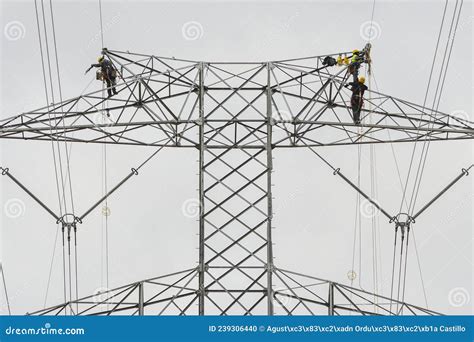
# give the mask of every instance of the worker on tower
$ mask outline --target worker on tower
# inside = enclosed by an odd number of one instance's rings
[[[101,68],[97,72],[97,80],[101,80],[106,82],[107,86],[108,97],[112,97],[112,96],[117,94],[116,85],[117,72],[111,61],[107,59],[102,55],[98,59],[98,63],[93,64],[87,69],[86,73],[94,67]]]
[[[354,124],[359,125],[360,123],[360,114],[363,104],[363,100],[364,92],[368,89],[365,83],[365,77],[361,76],[356,82],[351,82],[345,86],[347,87],[351,87],[352,94],[351,99],[351,104],[353,115]]]
[[[353,81],[355,84],[358,80],[359,70],[361,64],[364,60],[364,53],[361,53],[359,50],[355,49],[354,51],[353,49],[353,54],[349,64],[348,69],[349,73],[353,75]]]

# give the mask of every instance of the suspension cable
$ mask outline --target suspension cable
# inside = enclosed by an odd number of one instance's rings
[[[44,0],[41,0],[41,8],[43,25],[44,33],[45,45],[47,61],[49,78],[51,93],[51,97],[52,103],[55,103],[54,82],[53,84],[51,61],[49,49],[48,32],[46,24],[46,17],[44,7]],[[61,183],[63,203],[64,202],[65,213],[67,213],[67,205],[65,192],[63,171],[62,162],[61,151],[59,143],[59,139],[55,138],[56,142],[58,154],[58,157],[60,173],[59,172]],[[49,123],[51,127],[51,119]],[[49,107],[48,110],[49,113]]]
[[[429,90],[431,86],[431,80],[433,75],[434,69],[436,62],[437,54],[443,30],[446,13],[448,2],[448,0],[445,0],[445,4],[442,17],[439,31],[435,49],[433,56],[428,82],[423,103],[421,116],[420,121],[418,128],[420,128],[422,124],[421,119],[423,118],[426,107],[426,103],[428,98]],[[412,167],[414,161],[415,153],[418,141],[415,141],[412,152],[409,165],[408,172],[405,183],[404,187],[401,201],[399,211],[400,213],[402,210],[403,202],[405,201],[406,193],[408,187],[408,183],[410,178]],[[407,212],[409,209],[407,207]]]
[[[447,40],[442,63],[441,71],[439,76],[432,107],[434,110],[430,111],[432,115],[436,116],[438,111],[442,93],[444,86],[453,46],[461,12],[463,3],[463,0],[461,0],[456,21],[456,13],[458,2],[457,0],[454,9]],[[416,174],[414,188],[412,192],[408,209],[409,215],[413,214],[420,189],[422,179],[426,164],[429,149],[431,141],[429,140],[427,135],[423,143],[422,153]],[[404,300],[405,292],[407,267],[408,249],[408,245],[410,228],[408,227],[407,235],[405,265],[403,280],[402,301]],[[427,305],[426,293],[424,290],[425,301]],[[445,64],[446,54],[448,54],[446,63]],[[453,32],[452,39],[450,39],[451,35],[451,32]],[[455,21],[454,32],[453,30],[453,25]]]
[[[40,51],[41,61],[46,102],[46,107],[48,112],[48,116],[50,129],[50,135],[54,166],[55,173],[56,187],[59,205],[60,215],[63,216],[63,211],[61,197],[60,193],[59,178],[57,167],[55,150],[53,136],[51,121],[51,117],[49,109],[49,97],[47,84],[45,67],[43,49],[42,39],[40,25],[37,0],[34,1],[35,9],[36,19],[38,34],[38,38]],[[66,303],[66,282],[65,259],[64,232],[63,234],[63,250],[62,248],[63,256],[63,284],[64,300]]]
[[[53,250],[50,265],[49,272],[46,290],[43,306],[43,308],[46,308],[47,300],[49,292],[50,285],[52,274],[53,266],[55,257],[56,247],[57,242],[59,233],[60,226],[58,224],[56,231],[55,238],[53,246]]]
[[[46,291],[44,303],[44,307],[46,307],[47,299],[49,292],[50,282],[52,275],[53,266],[55,257],[55,251],[57,243],[57,238],[61,227],[59,224],[56,231],[56,234],[53,252],[51,259],[50,267]],[[80,95],[82,96],[87,90],[95,79],[94,77],[88,84],[81,92]],[[68,154],[71,155],[72,151],[73,144],[69,144],[68,150]],[[66,294],[64,294],[64,300],[66,303]],[[78,105],[76,102],[76,110],[77,112],[77,107]],[[65,264],[65,259],[63,262],[63,267]],[[65,268],[62,272],[66,273]],[[63,248],[65,248],[64,245],[64,240],[63,241]],[[73,214],[74,212],[74,204],[73,206]],[[65,277],[64,279],[64,287],[65,285]]]
[[[424,282],[423,272],[422,271],[420,257],[418,251],[415,232],[413,227],[411,228],[413,237],[412,241],[414,246],[415,254],[417,261],[418,270],[420,277],[424,298],[426,308],[429,308],[426,289]],[[398,178],[399,183],[401,191],[403,194],[404,187],[401,174],[397,156],[395,151],[394,144],[390,141],[390,145],[395,164],[397,172]],[[371,71],[377,92],[380,92],[376,78],[374,72],[373,67]],[[402,200],[407,208],[409,207],[406,196]],[[390,130],[386,130],[389,137],[389,140],[391,140]]]
[[[407,265],[408,255],[409,241],[410,231],[410,227],[408,224],[407,229],[406,245],[405,254],[405,261],[403,279],[402,293],[402,297],[401,301],[404,302],[405,296],[406,283]],[[402,309],[403,311],[403,306]]]
[[[396,226],[395,228],[395,232],[394,245],[393,252],[392,271],[391,282],[390,301],[390,308],[389,310],[391,314],[392,312],[393,292],[394,281],[395,269],[396,252],[397,240],[398,226]]]
[[[451,23],[450,31],[448,37],[445,51],[445,55],[442,60],[444,61],[448,48],[449,43],[451,43],[446,63],[444,69],[444,76],[443,71],[440,73],[440,77],[438,82],[442,79],[438,97],[434,99],[433,104],[434,112],[434,116],[436,116],[439,108],[442,93],[444,89],[445,82],[450,61],[456,34],[463,3],[463,0],[461,0],[458,12],[457,13],[457,18],[453,33],[452,39],[450,39],[452,30],[452,26],[456,17],[456,7],[453,14],[453,19]],[[425,140],[423,145],[427,147],[423,158],[418,167],[417,173],[417,177],[419,173],[418,183],[415,186],[413,193],[412,191],[411,206],[411,213],[413,213],[418,196],[421,184],[422,177],[424,173],[428,153],[431,142],[427,136]],[[437,101],[436,106],[435,101]]]
[[[53,10],[53,5],[52,0],[50,0],[50,11],[52,28],[53,38],[53,43],[55,55],[57,79],[59,92],[60,102],[62,105],[63,101],[62,88],[58,54],[56,35],[55,24]],[[73,216],[75,214],[73,194],[72,185],[72,181],[70,163],[70,156],[68,150],[67,140],[65,138],[64,143],[66,158],[66,178],[69,182],[69,189],[72,212]],[[66,136],[66,129],[64,117],[67,113],[64,113],[62,121],[63,125],[63,135]]]
[[[396,311],[398,316],[398,310],[400,295],[401,275],[402,274],[403,256],[405,237],[404,227],[401,227],[401,239],[400,248],[399,267],[398,277],[397,296],[397,309]]]

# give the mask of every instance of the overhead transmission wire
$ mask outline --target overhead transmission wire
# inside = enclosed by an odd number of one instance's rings
[[[413,243],[415,250],[415,254],[416,256],[418,269],[422,285],[425,303],[428,309],[428,304],[425,286],[424,283],[423,273],[421,268],[421,264],[417,246],[415,233],[413,229],[412,233],[413,235]],[[402,193],[404,187],[397,155],[394,146],[392,142],[389,143],[391,149],[392,155],[395,163],[395,167],[397,172],[397,176],[401,191]],[[377,92],[380,93],[380,91],[374,70],[373,66],[371,71],[372,75],[372,78],[374,82]],[[393,283],[395,267],[396,266],[392,265],[392,281],[390,289],[391,294],[390,298],[392,298],[393,292]],[[395,232],[394,251],[394,255],[393,260],[395,263],[396,251],[397,229]],[[386,130],[390,141],[391,139],[391,135],[389,130]],[[406,198],[404,198],[405,205],[408,207],[408,203]],[[382,270],[380,270],[380,274],[383,275]],[[381,279],[381,283],[384,284],[383,279]],[[381,246],[380,242],[378,246]],[[378,101],[381,102],[381,100]],[[379,236],[380,239],[380,233]]]
[[[456,18],[456,11],[458,7],[458,0],[456,2],[446,44],[435,93],[432,106],[431,115],[435,116],[438,110],[445,79],[447,74],[447,70],[449,63],[455,36],[462,6],[462,1]],[[423,140],[423,146],[415,178],[414,185],[407,211],[408,219],[414,210],[416,199],[418,196],[423,173],[427,158],[428,150],[430,143],[428,133]],[[446,1],[435,51],[428,84],[423,105],[423,110],[421,118],[423,117],[435,63],[438,49],[441,38],[447,7],[447,1]],[[406,279],[408,252],[408,246],[410,227],[407,227],[407,240],[405,254],[405,261],[403,277],[398,279],[399,285],[403,278],[402,295],[402,301],[404,301],[406,285]],[[405,197],[416,148],[416,142],[415,144],[410,162],[409,172],[407,178],[401,205],[402,206]],[[423,278],[421,277],[426,304],[428,307],[426,292],[424,286]],[[421,273],[421,269],[417,249],[415,243],[415,250],[417,255],[418,265]],[[400,272],[402,267],[402,261],[403,255],[400,255]],[[450,39],[453,28],[454,22],[456,22],[452,39]],[[446,62],[446,55],[449,49],[448,60]],[[451,47],[448,46],[451,41]],[[397,305],[397,314],[398,312],[398,303]],[[432,126],[435,125],[433,120]],[[421,128],[421,120],[420,125]]]
[[[435,111],[431,113],[436,117],[439,107],[444,86],[451,57],[453,47],[458,26],[463,3],[463,0],[461,0],[459,8],[457,14],[457,20],[456,17],[457,1],[456,2],[456,6],[453,12],[453,18],[450,26],[450,30],[448,36],[446,44],[445,51],[443,58],[443,65],[446,58],[446,55],[449,47],[449,51],[444,69],[444,72],[442,69],[439,77],[438,84],[432,106]],[[426,138],[423,143],[424,148],[426,144],[426,150],[424,154],[423,161],[421,159],[418,167],[417,174],[419,180],[416,186],[416,191],[412,191],[412,197],[410,201],[411,213],[413,213],[416,202],[418,196],[422,178],[425,168],[428,152],[430,145],[431,141]],[[453,31],[453,25],[456,18],[456,24]],[[452,32],[452,38],[450,37]],[[438,86],[439,88],[439,94],[438,91]]]
[[[49,95],[46,78],[46,74],[44,58],[43,49],[42,39],[40,25],[40,21],[39,17],[37,0],[35,0],[34,3],[38,34],[38,38],[40,51],[42,70],[44,87],[45,91],[46,104],[46,108],[48,112],[48,116],[50,129],[50,134],[53,159],[55,174],[56,186],[59,205],[60,215],[63,216],[63,210],[60,191],[59,180],[56,160],[56,156],[53,136],[51,122],[51,118],[49,108]],[[62,247],[63,257],[63,284],[64,300],[66,303],[66,270],[65,251],[64,234],[63,236]],[[59,231],[59,225],[58,228]]]
[[[55,104],[54,87],[52,72],[51,61],[49,49],[48,36],[48,32],[46,24],[46,17],[44,7],[44,0],[41,0],[42,16],[45,35],[46,57],[47,55],[49,77],[51,86],[52,103]],[[65,186],[65,181],[63,171],[61,149],[58,138],[56,138],[56,141],[58,153],[58,157],[60,170],[61,184],[63,195],[64,206],[66,215],[70,214],[69,213],[67,207],[66,193]],[[69,289],[69,296],[71,302],[72,300],[72,273],[71,260],[70,237],[70,227],[68,227],[68,267]],[[76,298],[78,297],[77,292],[77,252],[76,229],[74,229],[74,250],[75,256],[74,260],[75,266],[76,294]],[[57,58],[57,50],[55,44],[56,60],[56,65],[59,79],[60,81],[59,68],[59,64]],[[51,20],[53,30],[53,34],[55,32],[54,27],[54,17],[52,17]],[[60,90],[61,97],[62,99],[62,90]],[[56,40],[54,36],[54,42],[56,45]],[[64,117],[63,119],[63,126],[64,124]],[[66,153],[67,151],[67,144],[66,146]],[[60,86],[60,82],[58,85]]]
[[[417,134],[422,124],[421,120],[423,119],[425,108],[426,110],[426,104],[428,97],[434,70],[440,41],[442,36],[442,32],[443,28],[448,4],[448,0],[445,0],[445,4],[442,17],[439,31],[435,49],[433,56],[429,77],[427,86],[422,107],[422,113],[420,119],[420,121]],[[401,200],[399,212],[402,212],[402,208],[406,195],[407,188],[413,165],[418,140],[416,140],[413,147],[410,160],[407,177],[405,183],[402,198]]]
[[[4,272],[3,266],[1,262],[0,263],[0,271],[1,271],[4,288],[4,290],[6,301],[7,306],[8,314],[11,315],[11,309],[9,299],[6,282]]]
[[[57,78],[60,101],[61,105],[63,102],[62,88],[58,54],[56,35],[55,24],[53,10],[53,5],[52,0],[50,0],[50,11],[52,28],[54,49],[55,54],[56,66]],[[72,182],[70,164],[70,158],[67,145],[67,141],[64,139],[64,144],[66,156],[66,178],[69,182],[69,187],[71,206],[73,215],[75,214],[73,193],[72,186]],[[67,114],[64,114],[62,119],[63,127],[63,135],[66,135],[66,130],[64,116]]]
[[[63,101],[61,79],[61,74],[60,74],[58,53],[57,44],[55,25],[53,10],[53,4],[52,0],[50,0],[50,10],[53,39],[56,64],[57,79],[60,99],[60,102],[62,105]],[[75,219],[75,211],[73,194],[72,183],[72,178],[70,164],[70,155],[68,149],[67,141],[68,140],[64,139],[64,145],[66,157],[66,178],[68,181],[70,197],[72,214]],[[76,299],[80,298],[79,297],[78,290],[78,262],[77,239],[77,234],[76,227],[74,227],[74,246],[75,274],[75,279]],[[62,119],[63,129],[63,136],[66,137],[65,117],[66,113],[65,112]],[[61,161],[61,155],[59,155]]]
[[[41,9],[44,32],[45,45],[47,61],[49,78],[51,93],[51,98],[53,105],[55,102],[54,85],[52,75],[51,59],[50,57],[48,37],[48,32],[46,24],[46,17],[44,7],[44,2],[45,1],[41,0]],[[68,213],[64,182],[63,168],[62,164],[61,149],[58,138],[56,138],[57,151],[58,155],[59,166],[60,172],[59,171],[62,194],[62,197],[64,208],[65,215]],[[68,266],[69,284],[69,297],[71,301],[72,295],[71,283],[72,285],[71,276],[71,262],[69,246],[68,247],[68,260],[69,268]],[[49,123],[51,127],[51,120],[49,115]],[[49,107],[48,110],[49,113]]]
[[[39,18],[37,1],[35,0],[35,8],[42,61],[43,73],[47,103],[48,116],[50,127],[53,155],[60,208],[61,217],[63,217],[63,211],[62,206],[64,206],[64,213],[69,215],[66,194],[66,182],[69,182],[69,189],[72,212],[72,216],[75,217],[74,201],[73,196],[71,171],[70,170],[70,158],[67,143],[64,139],[64,144],[66,156],[66,176],[64,176],[63,171],[61,148],[59,144],[59,139],[56,137],[57,150],[60,170],[59,175],[57,171],[56,156],[53,140],[51,121],[51,117],[49,111],[49,97],[47,89],[45,66],[41,33],[39,22]],[[46,22],[46,15],[44,7],[44,1],[41,0],[41,9],[47,61],[52,103],[55,103],[54,84],[52,74],[52,64],[49,50],[48,33]],[[63,101],[62,91],[56,35],[52,0],[50,0],[50,9],[51,23],[53,38],[53,44],[60,101],[61,105]],[[78,297],[78,268],[77,241],[76,228],[74,225],[74,253],[75,275],[75,293],[77,299]],[[68,253],[69,295],[71,301],[72,299],[72,279],[70,245],[70,226],[68,226]],[[52,264],[54,263],[55,249],[59,227],[56,234],[46,292],[45,299],[45,305],[47,300],[52,272]],[[62,229],[63,237],[63,253],[64,293],[66,293],[66,271],[64,231],[64,221]],[[61,119],[63,127],[63,135],[66,136],[65,119],[66,112]],[[61,181],[62,199],[63,203],[61,206],[61,197],[59,187],[59,177]]]
[[[420,122],[418,128],[421,128],[422,123],[421,121],[423,117],[430,88],[437,56],[437,54],[441,38],[447,9],[448,1],[446,0],[444,8],[436,45],[433,57],[427,86],[423,103],[422,110],[422,114],[420,118]],[[402,212],[402,208],[404,201],[406,204],[406,194],[413,164],[418,141],[415,141],[410,160],[408,172],[403,191],[402,198],[399,211]],[[395,237],[394,252],[392,270],[391,298],[390,307],[390,313],[391,311],[392,302],[393,294],[393,287],[395,266],[396,250],[396,245],[397,231],[396,229]],[[418,255],[416,245],[415,246],[416,254],[422,282],[423,292],[426,306],[428,307],[427,297],[423,279],[421,271],[421,266]],[[410,204],[407,207],[407,215],[409,213]],[[402,259],[401,261],[402,256],[400,256],[400,270]],[[400,284],[400,277],[398,281]],[[400,248],[403,249],[403,246]]]
[[[453,48],[454,43],[463,3],[463,0],[460,1],[459,9],[457,9],[458,1],[456,1],[452,19],[444,53],[442,66],[445,65],[441,70],[435,95],[433,102],[433,108],[435,110],[430,113],[436,117],[438,111],[445,82]],[[424,154],[418,166],[417,175],[415,182],[415,184],[410,201],[410,205],[411,211],[409,211],[410,215],[414,213],[415,206],[419,193],[424,172],[429,149],[431,141],[430,141],[427,136],[423,144],[423,148]],[[405,272],[402,296],[402,302],[405,295],[406,269],[407,256],[405,257]],[[449,49],[449,54],[448,52],[446,63],[444,63],[448,49]],[[408,235],[407,237],[407,249],[408,247]],[[450,37],[452,32],[452,38]],[[419,182],[416,182],[417,178]],[[454,25],[454,31],[453,28],[453,23]],[[439,94],[438,91],[438,86],[439,88]]]
[[[49,272],[47,287],[43,306],[46,307],[47,300],[49,291],[50,283],[52,275],[53,266],[55,257],[55,248],[53,248],[53,253],[51,259],[50,267]],[[79,96],[81,96],[85,93],[95,79],[94,77],[82,91]],[[58,230],[57,228],[56,233],[54,245],[55,247],[57,244],[57,240],[59,233],[60,227],[58,224]],[[71,157],[73,144],[69,144],[68,151],[69,157],[70,155]],[[76,111],[78,111],[78,103],[76,103]]]
[[[43,26],[45,35],[44,36],[47,61],[48,69],[47,67],[48,72],[51,92],[51,98],[53,105],[55,102],[55,96],[53,79],[52,74],[52,70],[49,44],[48,37],[48,32],[46,24],[46,17],[44,7],[44,0],[41,0],[41,7]],[[64,182],[64,177],[62,163],[61,151],[58,138],[55,138],[56,142],[58,154],[58,160],[59,164],[60,174],[62,193],[62,198],[64,205],[65,213],[68,214]],[[50,124],[51,126],[51,120],[49,120]]]
[[[50,81],[51,89],[52,103],[55,104],[54,85],[52,75],[51,58],[50,58],[48,38],[48,32],[46,24],[46,16],[44,8],[44,1],[41,0],[41,4],[44,30],[45,34],[45,41],[47,56],[49,77]],[[60,96],[60,103],[62,103],[62,92],[60,80],[59,65],[55,32],[54,17],[52,7],[52,0],[50,0],[50,4],[51,22],[53,35],[54,47],[56,62],[56,68],[58,80],[58,85]],[[63,195],[65,214],[68,215],[67,203],[65,185],[65,179],[63,172],[61,149],[58,138],[56,138],[60,170],[61,184]],[[68,227],[68,266],[69,288],[69,296],[71,302],[72,300],[72,272],[71,257],[70,234],[71,227]],[[76,227],[74,226],[74,260],[75,268],[74,266],[75,278],[75,293],[77,299],[78,297],[78,281],[77,258],[77,242]],[[67,168],[68,173],[65,177],[69,179],[71,201],[73,204],[72,195],[72,188],[69,164],[69,159],[66,155]],[[65,133],[64,115],[62,119],[64,129],[63,134]],[[64,140],[66,153],[67,155],[67,144]],[[73,218],[74,219],[74,212],[72,212]]]

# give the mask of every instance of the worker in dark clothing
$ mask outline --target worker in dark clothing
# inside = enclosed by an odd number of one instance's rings
[[[351,101],[351,105],[353,113],[353,119],[355,124],[360,125],[360,114],[363,104],[363,100],[364,92],[368,89],[365,83],[365,77],[361,76],[356,82],[351,82],[345,86],[347,87],[350,86],[352,92]]]
[[[98,63],[94,64],[91,64],[90,68],[86,71],[87,72],[94,67],[100,68],[100,72],[97,73],[98,77],[96,78],[106,82],[107,86],[108,97],[112,97],[112,96],[117,94],[116,85],[117,72],[112,63],[112,62],[107,59],[106,60],[102,54],[98,59]]]

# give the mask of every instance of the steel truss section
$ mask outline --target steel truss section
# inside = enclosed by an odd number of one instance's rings
[[[362,116],[362,126],[354,125],[350,105],[350,93],[345,87],[349,77],[346,67],[329,67],[322,64],[323,56],[282,61],[241,63],[201,62],[104,49],[103,53],[116,65],[121,79],[117,86],[118,95],[106,99],[104,90],[100,90],[0,121],[0,139],[15,139],[146,146],[192,148],[199,152],[199,247],[198,267],[192,269],[135,283],[32,313],[40,315],[58,314],[99,315],[121,314],[132,315],[156,314],[201,315],[207,314],[240,315],[360,314],[365,315],[438,314],[429,310],[340,284],[280,269],[273,264],[272,235],[272,151],[276,148],[309,147],[400,142],[474,139],[474,127],[472,122],[419,106],[412,103],[370,90]],[[101,203],[102,199],[78,219],[78,223]],[[113,191],[137,172],[133,170]],[[337,168],[333,171],[351,184]]]
[[[199,314],[199,291],[197,287],[198,281],[199,268],[195,268],[133,283],[114,289],[97,293],[80,299],[30,313],[28,315],[64,315],[68,310],[77,315],[195,315]],[[439,313],[423,308],[341,284],[291,271],[274,268],[273,273],[281,285],[277,286],[272,294],[274,315],[399,315],[405,314],[414,315],[439,315]],[[247,306],[244,315],[250,315],[261,314],[262,311],[254,309],[261,303],[265,303],[265,291],[255,291],[255,298],[261,297],[251,305],[242,297]],[[214,313],[224,315],[232,313],[221,302],[215,305]],[[218,300],[214,293],[207,292],[209,303]],[[237,291],[232,293],[236,298],[241,292]],[[224,289],[220,293],[227,293]]]
[[[99,90],[0,121],[0,138],[34,140],[49,140],[53,138],[60,141],[155,146],[162,146],[171,138],[169,146],[199,148],[198,134],[200,125],[199,106],[200,90],[206,93],[207,146],[219,148],[235,147],[258,148],[265,139],[265,127],[267,120],[267,94],[271,95],[272,119],[272,147],[322,146],[431,140],[436,141],[470,139],[474,136],[474,123],[369,89],[362,114],[362,127],[353,123],[350,107],[350,91],[344,87],[348,80],[347,68],[322,66],[322,56],[282,61],[245,63],[200,62],[111,50],[104,50],[104,54],[115,64],[122,77],[117,87],[119,94],[109,99],[104,96],[104,90]],[[205,65],[206,86],[201,90],[199,79],[201,65]],[[252,128],[253,133],[241,139]],[[230,139],[221,139],[224,133]]]

